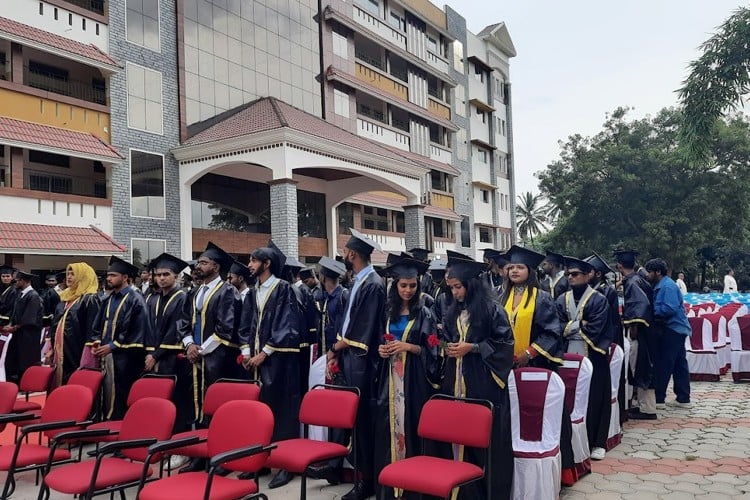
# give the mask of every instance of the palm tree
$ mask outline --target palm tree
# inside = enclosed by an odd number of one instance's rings
[[[690,64],[690,73],[678,93],[684,108],[684,122],[680,131],[681,139],[690,158],[699,161],[705,161],[708,156],[711,133],[717,120],[728,111],[737,109],[742,103],[742,99],[750,90],[750,14],[750,8],[742,7],[736,10],[718,29],[714,35],[701,45],[703,53],[701,57]]]
[[[533,237],[540,234],[545,228],[546,218],[544,214],[545,209],[542,203],[543,198],[541,194],[534,195],[530,192],[523,192],[518,197],[518,202],[516,208],[516,216],[519,235],[523,241],[529,239],[533,246]]]

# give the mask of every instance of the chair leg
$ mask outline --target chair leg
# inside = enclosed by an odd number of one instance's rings
[[[48,500],[51,492],[44,482],[45,481],[42,481],[37,498],[37,500]]]
[[[11,496],[16,489],[15,484],[15,480],[13,471],[8,471],[1,498],[4,500]]]
[[[126,500],[126,498],[125,494],[124,489],[120,489],[119,491],[120,495],[120,500]]]
[[[306,500],[306,473],[304,470],[301,476],[301,485],[300,496],[300,500]]]

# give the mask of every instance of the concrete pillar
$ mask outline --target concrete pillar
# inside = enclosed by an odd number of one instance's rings
[[[270,190],[271,232],[271,236],[276,245],[288,256],[298,257],[298,222],[297,213],[298,209],[297,202],[297,181],[287,178],[282,179],[276,179],[269,182]]]
[[[12,146],[10,156],[10,187],[20,189],[24,189],[24,164],[23,149]]]
[[[406,250],[417,247],[426,248],[426,235],[424,213],[425,206],[420,204],[404,206],[405,224],[405,242]]]
[[[23,60],[23,45],[16,43],[11,43],[10,65],[11,75],[11,81],[14,83],[23,84],[24,75]]]

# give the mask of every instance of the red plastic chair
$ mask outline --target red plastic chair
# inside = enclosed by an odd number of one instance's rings
[[[245,400],[258,401],[260,397],[260,382],[230,379],[220,379],[208,387],[204,398],[203,409],[204,415],[212,417],[223,404],[235,400]],[[172,450],[169,454],[180,455],[195,458],[211,458],[205,441],[200,443]],[[205,440],[208,436],[208,428],[202,428],[175,434],[173,440],[195,437]]]
[[[135,381],[128,394],[127,405],[129,407],[139,400],[147,398],[156,398],[170,400],[174,389],[176,377],[172,376],[162,376],[149,374]],[[93,424],[88,427],[89,430],[106,429],[111,432],[107,433],[109,434],[80,439],[83,442],[112,442],[119,439],[117,435],[121,428],[123,420],[110,420]]]
[[[17,413],[21,413],[38,410],[42,408],[41,404],[35,402],[29,401],[29,395],[34,392],[46,392],[49,388],[54,371],[54,368],[50,366],[30,366],[22,375],[19,385],[19,391],[25,394],[25,400],[17,401],[13,408],[13,412]]]
[[[61,433],[90,423],[85,420],[90,413],[93,401],[93,397],[88,389],[78,386],[62,386],[51,392],[41,413],[39,423],[24,427],[14,446],[0,446],[0,470],[8,471],[3,490],[2,498],[6,498],[12,494],[15,489],[15,473],[28,470],[42,470],[48,462],[57,463],[64,463],[72,460],[70,451],[66,449],[56,449],[53,453],[48,446],[39,444],[28,444],[23,442],[28,434],[32,432],[42,432],[50,441]],[[32,420],[38,417],[32,413],[0,416],[0,423],[6,423],[11,421]]]
[[[418,426],[418,433],[421,438],[436,441],[467,446],[486,450],[486,465],[484,469],[471,463],[423,455],[411,457],[387,465],[379,474],[379,483],[385,486],[448,499],[454,488],[487,478],[487,499],[492,498],[491,485],[491,468],[490,464],[493,411],[492,403],[484,400],[464,399],[438,395],[432,397],[423,407]]]
[[[266,465],[271,468],[277,468],[301,475],[300,500],[306,500],[306,470],[311,465],[349,455],[349,450],[346,446],[332,442],[307,439],[310,425],[352,430],[352,436],[357,435],[354,430],[359,402],[359,390],[355,387],[349,387],[326,385],[317,385],[305,394],[301,404],[299,416],[300,423],[304,424],[304,437],[276,442],[276,448],[272,453]],[[357,477],[357,464],[354,463],[354,477]]]
[[[221,467],[230,471],[256,473],[266,464],[269,452],[275,447],[269,444],[273,433],[274,421],[273,414],[268,406],[259,401],[228,401],[218,409],[210,422],[207,443],[211,458],[209,471],[186,473],[164,478],[144,484],[145,479],[144,475],[138,489],[137,499],[142,500],[159,500],[250,499],[261,498],[267,500],[266,495],[259,493],[257,481],[243,480],[216,475],[217,468]],[[148,448],[150,453],[165,453],[200,439],[194,436],[182,440],[159,443]]]
[[[171,401],[161,398],[148,397],[138,400],[129,407],[124,417],[117,441],[107,443],[99,449],[95,460],[89,460],[63,466],[50,471],[48,467],[39,494],[38,499],[48,498],[50,490],[76,495],[89,499],[96,495],[120,490],[120,495],[124,499],[124,489],[138,484],[142,477],[149,477],[154,473],[151,464],[162,459],[160,454],[152,453],[146,448],[161,440],[168,439],[171,434],[176,416],[176,409]],[[69,432],[57,437],[69,440],[84,437],[89,433],[102,433],[105,429],[87,430]],[[118,450],[122,452],[124,458],[107,457]]]
[[[102,383],[104,375],[102,371],[93,369],[81,368],[72,373],[66,385],[80,385],[89,388],[94,396],[96,398],[99,393]]]
[[[16,402],[18,391],[18,386],[11,382],[0,382],[0,415],[4,415],[13,413],[13,408]],[[4,430],[7,424],[8,423],[0,423],[0,433]]]

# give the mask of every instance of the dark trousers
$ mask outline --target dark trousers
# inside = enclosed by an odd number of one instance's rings
[[[611,415],[611,376],[608,357],[590,349],[588,357],[593,366],[593,371],[590,386],[586,424],[589,444],[590,448],[606,448],[608,434]]]
[[[655,377],[655,394],[657,403],[665,403],[666,391],[670,377],[673,377],[673,388],[678,402],[686,403],[690,401],[690,377],[685,348],[685,336],[664,328],[658,337],[658,352],[654,367]]]

